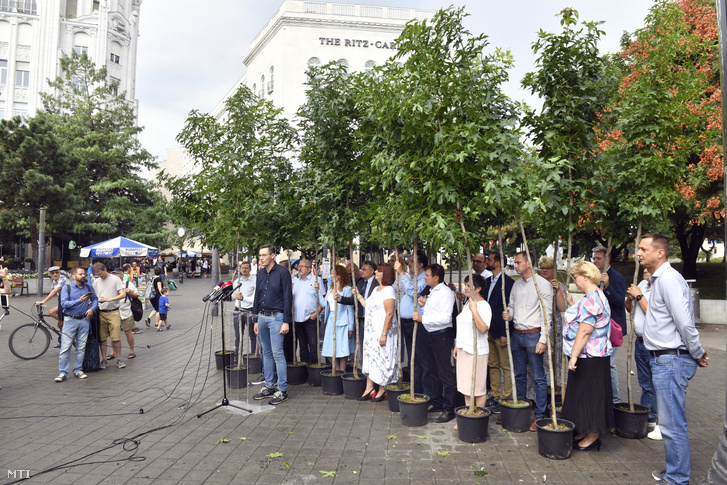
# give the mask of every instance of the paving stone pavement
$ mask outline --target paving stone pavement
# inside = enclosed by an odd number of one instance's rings
[[[253,414],[218,409],[197,419],[196,415],[218,403],[222,395],[222,373],[216,370],[212,351],[220,349],[219,319],[203,321],[204,305],[200,298],[208,293],[212,280],[185,280],[171,296],[170,331],[158,332],[145,328],[136,337],[136,356],[123,370],[111,365],[107,370],[89,374],[88,380],[71,379],[56,384],[58,351],[52,347],[40,358],[24,362],[10,353],[6,344],[12,330],[28,320],[14,310],[3,320],[0,335],[0,483],[9,483],[29,472],[29,483],[134,484],[218,483],[271,484],[442,484],[446,483],[485,484],[545,483],[562,484],[654,484],[650,471],[664,467],[663,443],[604,436],[601,452],[574,452],[569,460],[551,461],[538,455],[536,433],[506,433],[490,419],[488,440],[480,445],[461,442],[451,424],[435,424],[433,414],[425,427],[411,428],[402,425],[398,414],[390,413],[386,404],[347,400],[342,396],[324,396],[318,386],[290,386],[288,401],[274,408],[250,398],[261,386],[227,392],[232,403],[249,400]],[[688,386],[688,408],[693,484],[702,482],[722,431],[725,407],[725,349],[727,341],[724,327],[706,326],[701,329],[702,342],[710,354],[710,368],[699,370]],[[626,397],[625,350],[618,353],[621,396]],[[11,298],[11,304],[27,312],[36,297]],[[129,351],[122,335],[124,358]]]

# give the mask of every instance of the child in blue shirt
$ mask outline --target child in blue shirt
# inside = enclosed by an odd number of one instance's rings
[[[161,332],[162,330],[161,326],[163,322],[167,330],[170,329],[170,325],[167,320],[167,316],[168,310],[172,308],[169,303],[169,297],[168,299],[169,292],[169,288],[164,288],[161,295],[159,299],[159,311],[160,321],[156,331]]]

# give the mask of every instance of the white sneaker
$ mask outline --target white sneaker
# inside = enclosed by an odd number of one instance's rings
[[[79,371],[74,374],[74,376],[77,378],[82,379],[86,379],[87,377],[88,376],[84,373],[85,372]]]
[[[62,373],[60,373],[58,377],[55,378],[55,382],[62,382],[66,380],[66,374]]]
[[[654,430],[647,434],[647,436],[649,439],[661,441],[662,437],[659,426],[657,425],[652,429]]]
[[[121,359],[117,359],[117,366],[120,370],[121,369],[126,367],[126,365]]]

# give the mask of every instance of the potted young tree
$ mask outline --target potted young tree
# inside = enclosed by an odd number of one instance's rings
[[[360,335],[358,311],[358,299],[354,298],[355,342],[355,347],[353,365],[353,372],[342,375],[342,382],[344,393],[346,399],[357,399],[362,395],[366,388],[366,377],[359,374],[358,364],[359,346],[361,337]],[[354,259],[353,242],[349,242],[350,254],[350,264],[352,279],[352,285],[355,285]]]
[[[295,321],[290,323],[293,343],[293,361],[287,363],[287,372],[288,384],[293,385],[299,385],[305,383],[307,380],[307,363],[303,362],[298,362],[297,353],[298,350]],[[287,250],[289,272],[292,278],[291,250]]]

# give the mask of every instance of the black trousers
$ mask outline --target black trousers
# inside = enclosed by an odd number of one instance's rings
[[[317,329],[316,330],[317,323],[316,319],[309,319],[302,322],[295,322],[296,335],[300,356],[300,361],[310,364],[317,363],[318,342]]]
[[[421,330],[426,335],[422,365],[424,367],[423,384],[425,394],[429,395],[433,405],[441,405],[445,412],[454,412],[454,406],[456,390],[456,374],[451,361],[451,357],[455,335],[454,329],[450,328],[444,331],[426,332],[423,327],[418,330],[418,337]],[[417,346],[420,346],[418,338]]]

